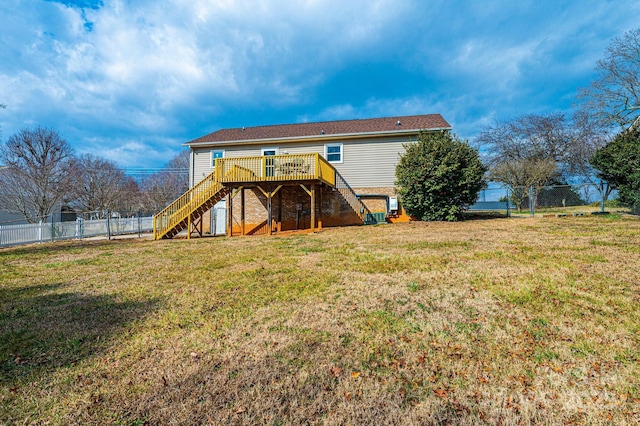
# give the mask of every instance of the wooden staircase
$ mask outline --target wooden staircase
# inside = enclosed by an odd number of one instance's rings
[[[266,173],[265,157],[245,157],[225,159],[217,159],[214,171],[159,213],[153,217],[154,229],[154,239],[171,238],[187,228],[190,232],[191,224],[202,224],[202,217],[208,211],[219,201],[229,194],[232,185],[247,182],[276,182],[317,180],[336,189],[348,203],[364,224],[376,223],[370,221],[371,213],[342,176],[337,171],[334,167],[318,154],[306,154],[304,155],[288,155],[274,156],[273,161],[277,160],[284,165],[290,164],[295,165],[295,160],[300,160],[311,166],[303,170],[281,168],[276,170],[275,165],[271,173]]]
[[[335,170],[335,187],[337,190],[348,203],[360,218],[363,224],[369,224],[367,221],[371,214],[370,210],[366,206],[357,196],[356,194],[343,177]]]
[[[191,223],[199,219],[219,201],[223,199],[229,192],[229,188],[216,181],[214,173],[211,173],[196,185],[164,209],[153,218],[154,230],[154,239],[171,238],[183,230],[189,227]]]

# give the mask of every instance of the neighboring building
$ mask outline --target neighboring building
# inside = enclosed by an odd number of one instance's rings
[[[165,233],[169,237],[185,227],[195,227],[199,233],[253,234],[331,226],[349,225],[380,221],[408,221],[409,217],[397,201],[395,183],[395,168],[404,149],[404,144],[416,141],[420,132],[451,130],[450,125],[438,114],[423,115],[223,129],[186,143],[190,150],[190,182],[192,194],[160,214],[157,237],[162,237],[168,228],[180,223],[176,230]],[[219,209],[209,214],[215,200]]]

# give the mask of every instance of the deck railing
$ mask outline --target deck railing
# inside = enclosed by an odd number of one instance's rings
[[[270,181],[275,182],[280,181],[319,180],[331,186],[335,186],[335,170],[324,158],[317,153],[311,154],[291,154],[268,156],[260,156],[216,159],[215,168],[215,180],[221,183],[259,182]]]
[[[316,152],[312,154],[285,155],[226,158],[216,159],[214,171],[155,216],[153,222],[154,238],[159,239],[176,227],[195,211],[223,190],[225,183],[296,181],[313,180],[319,180],[333,187],[336,182],[336,172],[332,165]]]

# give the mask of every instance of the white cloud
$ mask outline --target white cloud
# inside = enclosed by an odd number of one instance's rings
[[[4,0],[0,6],[0,102],[9,106],[0,112],[0,122],[7,136],[25,125],[42,124],[57,128],[81,149],[96,149],[118,162],[153,165],[161,156],[181,149],[180,142],[215,129],[208,128],[221,117],[233,118],[235,114],[245,114],[244,122],[256,122],[252,114],[262,113],[275,121],[340,119],[438,112],[470,136],[488,117],[503,116],[515,108],[552,108],[559,97],[566,104],[579,78],[586,79],[610,38],[640,21],[640,5],[630,4],[620,11],[613,1],[586,1],[568,5],[550,1],[474,3],[450,1],[338,0],[154,0],[105,0],[101,7],[83,8],[36,0]],[[392,64],[394,69],[407,70],[414,93],[372,92],[353,100],[333,84],[337,74],[356,68],[364,79],[371,64]],[[272,111],[287,111],[280,120]]]

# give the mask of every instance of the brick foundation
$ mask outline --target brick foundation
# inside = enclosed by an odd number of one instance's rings
[[[311,200],[309,194],[298,185],[289,185],[281,188],[272,198],[272,232],[302,230],[307,230],[311,228]],[[232,200],[231,209],[233,217],[233,235],[242,235],[242,195],[244,191],[244,234],[249,235],[264,234],[268,233],[268,223],[267,196],[256,187],[245,187],[243,191],[237,188],[232,191],[235,195]],[[361,223],[358,215],[338,191],[325,185],[316,185],[316,228],[327,227],[356,225]],[[386,198],[362,198],[363,202],[371,212],[387,212]],[[357,194],[374,194],[390,196],[396,196],[396,188],[353,188]],[[388,218],[388,222],[408,222],[410,219],[400,205],[400,210],[397,216]],[[203,232],[210,233],[210,211],[203,216]],[[266,191],[272,191],[276,188],[265,186],[261,187]],[[229,196],[227,202],[227,215],[229,212]],[[308,183],[305,188],[310,189]]]

